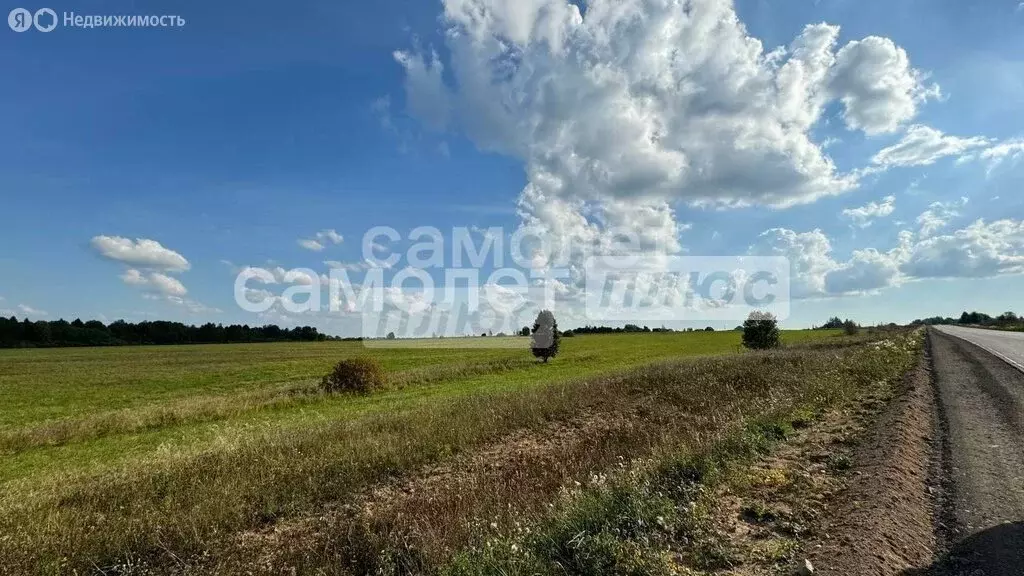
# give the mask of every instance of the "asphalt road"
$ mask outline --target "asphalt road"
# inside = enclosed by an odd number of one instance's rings
[[[983,348],[1020,369],[1024,371],[1024,332],[1010,332],[949,326],[942,326],[937,328],[943,332],[965,340]]]
[[[951,327],[937,327],[931,334],[932,360],[944,430],[944,468],[948,477],[944,524],[952,559],[942,572],[949,574],[1004,576],[1024,574],[1024,372],[1013,365],[1024,366],[1024,334]]]

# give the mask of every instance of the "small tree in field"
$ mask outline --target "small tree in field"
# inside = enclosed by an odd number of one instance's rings
[[[753,311],[744,323],[742,340],[745,347],[756,350],[770,349],[780,347],[780,333],[776,317],[768,312]]]
[[[857,323],[852,320],[847,319],[842,325],[845,334],[850,336],[855,335],[859,333],[860,327]]]
[[[540,312],[536,320],[532,331],[531,346],[532,352],[534,356],[541,359],[546,363],[558,354],[560,342],[560,335],[555,318],[552,312],[545,310]]]

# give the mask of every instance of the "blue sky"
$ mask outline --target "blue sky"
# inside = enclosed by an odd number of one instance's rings
[[[546,91],[581,95],[595,86],[576,86],[570,56],[603,57],[639,79],[644,61],[623,64],[616,49],[642,55],[656,2],[627,2],[636,12],[632,26],[609,51],[593,47],[599,9],[560,0],[533,0],[504,14],[498,0],[398,1],[372,2],[247,3],[244,11],[223,2],[97,2],[85,12],[78,3],[46,4],[61,14],[177,14],[187,21],[183,28],[0,31],[0,55],[6,75],[0,97],[8,121],[0,136],[0,310],[40,318],[162,319],[258,323],[265,319],[238,309],[232,293],[235,274],[243,266],[307,267],[325,273],[325,261],[360,262],[362,232],[379,224],[406,231],[418,226],[502,226],[510,230],[531,217],[561,234],[567,231],[554,221],[583,205],[610,213],[626,205],[668,210],[667,231],[684,255],[781,254],[811,263],[793,273],[811,277],[787,325],[809,325],[836,314],[865,322],[902,321],[969,308],[1024,311],[1023,149],[1024,122],[1024,12],[1015,1],[740,1],[734,6],[747,38],[760,39],[764,53],[793,44],[809,23],[838,25],[832,55],[871,35],[889,39],[910,61],[903,67],[882,52],[851,49],[845,69],[841,55],[821,83],[822,101],[805,130],[792,128],[792,119],[735,102],[720,120],[783,128],[778,137],[799,143],[779,148],[759,139],[752,150],[690,123],[709,107],[668,105],[647,110],[667,126],[661,149],[622,152],[601,138],[581,133],[579,124],[599,126],[620,94],[607,89],[575,115],[525,103],[508,111],[513,128],[487,131],[487,106],[472,104],[493,94],[539,99]],[[561,71],[541,84],[506,85],[474,95],[471,72],[455,60],[487,57],[487,48],[465,44],[473,34],[513,47],[501,55],[520,70]],[[109,256],[94,238],[148,239],[188,260],[188,270],[171,271]],[[678,48],[681,61],[707,61],[689,74],[650,68],[651,77],[684,79],[701,94],[727,89],[712,57]],[[598,173],[637,176],[649,189],[590,181],[551,157],[584,158]],[[709,176],[653,176],[644,170],[667,158],[700,158]],[[353,326],[327,316],[272,319],[348,334]],[[835,164],[792,170],[802,133],[817,155]],[[125,280],[128,269],[174,278],[187,292]],[[314,253],[298,244],[324,230],[335,230],[346,239]],[[912,83],[882,96],[856,83],[875,76]],[[761,164],[779,169],[778,185],[757,200],[757,187],[734,183],[774,181]],[[544,17],[558,25],[561,47],[546,43]],[[537,169],[547,169],[565,185],[545,190]],[[904,153],[885,163],[876,155],[903,142]],[[725,9],[729,2],[699,0],[697,12]],[[837,270],[862,272],[861,281],[843,286]],[[526,125],[555,127],[564,137],[521,130]],[[713,32],[707,42],[722,42],[725,54],[735,36]],[[874,248],[879,256],[857,261],[853,252]],[[859,98],[863,108],[851,111],[843,98]],[[926,234],[924,214],[939,218]],[[526,35],[512,22],[533,22]],[[623,93],[638,98],[638,80]],[[778,84],[778,69],[761,63]],[[753,129],[759,138],[776,128]]]

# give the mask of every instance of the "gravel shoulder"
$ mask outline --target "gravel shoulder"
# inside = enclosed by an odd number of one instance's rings
[[[1024,573],[1024,440],[1024,373],[978,346],[944,331],[932,330],[931,335],[935,380],[943,422],[946,483],[941,534],[949,551],[947,560],[935,566],[932,571],[937,574],[982,574],[990,576],[1017,575]]]
[[[1017,340],[1001,345],[996,334],[931,329],[924,363],[908,377],[905,393],[891,404],[858,450],[851,482],[835,499],[818,541],[811,546],[810,557],[821,574],[925,576],[1007,576],[1024,574],[1024,373],[985,349],[994,349],[1010,356]],[[985,337],[981,347],[973,342]]]
[[[965,340],[982,348],[1023,371],[1024,371],[1024,332],[1020,332],[953,326],[936,326],[935,331]]]

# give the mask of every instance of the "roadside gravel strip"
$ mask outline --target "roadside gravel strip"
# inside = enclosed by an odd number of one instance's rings
[[[1011,364],[1024,365],[1024,334],[942,327],[932,330],[931,338],[935,380],[946,433],[944,451],[949,492],[944,499],[943,535],[949,548],[949,561],[935,568],[937,574],[1024,575],[1024,373]]]

